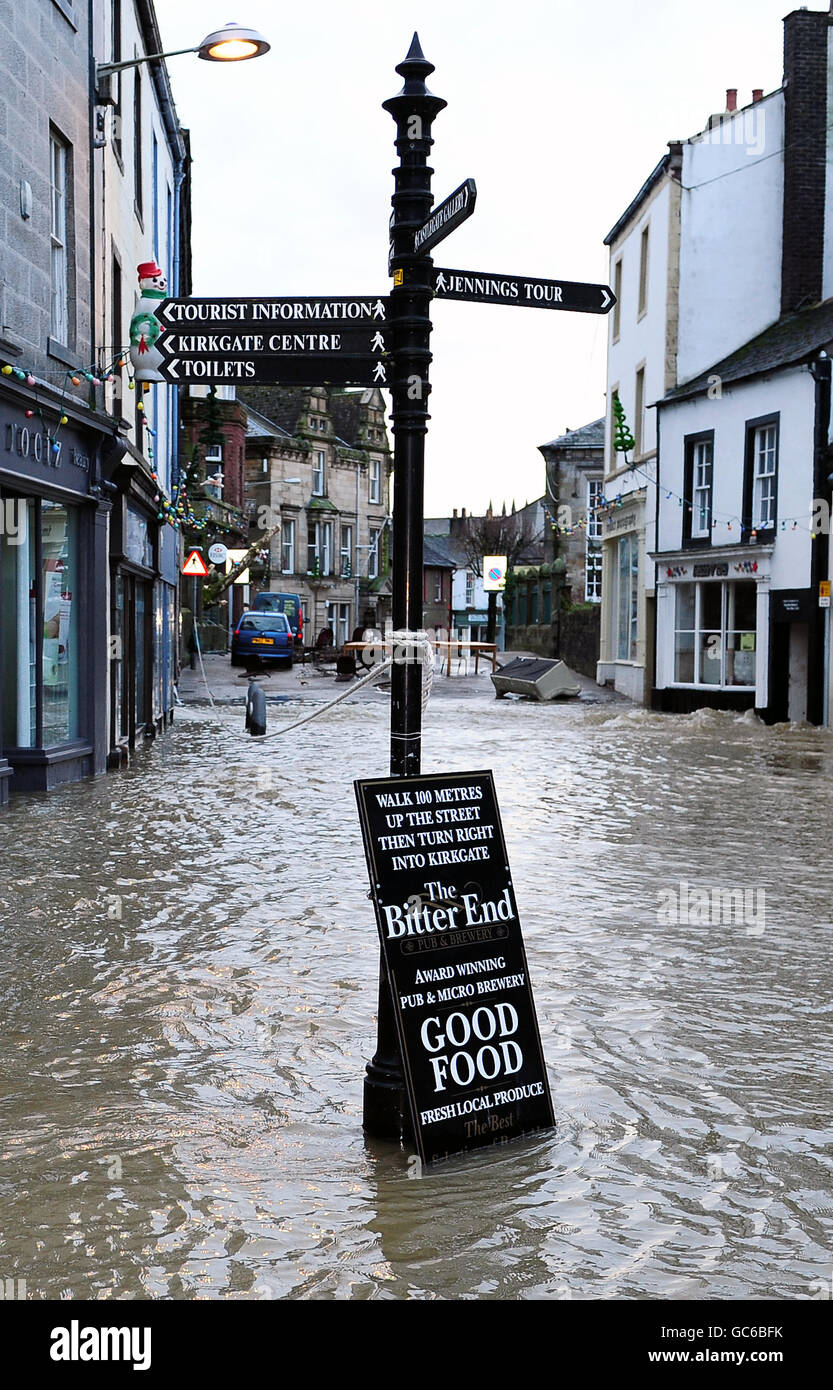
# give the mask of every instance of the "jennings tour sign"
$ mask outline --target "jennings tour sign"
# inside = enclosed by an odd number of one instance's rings
[[[522,937],[491,772],[356,781],[355,786],[381,944],[390,983],[416,1142],[425,1162],[555,1125]]]

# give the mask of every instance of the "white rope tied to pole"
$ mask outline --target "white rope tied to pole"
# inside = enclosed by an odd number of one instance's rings
[[[258,739],[259,742],[279,737],[323,715],[363,687],[375,681],[392,669],[393,665],[412,659],[418,660],[422,668],[422,713],[426,709],[432,686],[434,651],[426,630],[396,630],[384,642],[393,644],[394,652],[356,682],[351,683],[343,692],[308,714]],[[399,654],[404,648],[405,656]]]
[[[207,680],[199,638],[198,627],[195,615],[193,621],[193,633],[203,679],[211,707],[215,707],[215,702]]]

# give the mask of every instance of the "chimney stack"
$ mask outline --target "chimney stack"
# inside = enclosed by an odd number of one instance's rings
[[[784,98],[785,104],[781,311],[783,315],[821,299],[823,266],[827,123],[827,50],[829,27],[829,14],[805,10],[792,11],[784,20]]]
[[[726,111],[731,113],[737,110],[737,89],[726,89]]]
[[[752,89],[752,100],[753,104],[757,103],[762,99],[763,95],[763,89]],[[833,5],[833,0],[831,0],[831,5]]]

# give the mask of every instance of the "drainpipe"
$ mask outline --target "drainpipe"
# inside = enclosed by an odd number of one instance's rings
[[[828,679],[827,658],[829,611],[818,607],[819,582],[828,577],[828,555],[829,537],[819,532],[811,542],[810,594],[811,614],[808,630],[808,672],[807,717],[809,722],[819,724],[825,722],[826,692]],[[828,465],[827,460],[831,402],[831,361],[823,350],[809,366],[815,385],[813,468],[813,498],[826,498],[831,490],[827,480]]]

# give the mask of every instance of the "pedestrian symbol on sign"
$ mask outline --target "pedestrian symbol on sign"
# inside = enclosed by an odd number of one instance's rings
[[[208,575],[209,569],[200,551],[195,549],[189,554],[182,567],[182,573],[189,576],[204,577]]]

